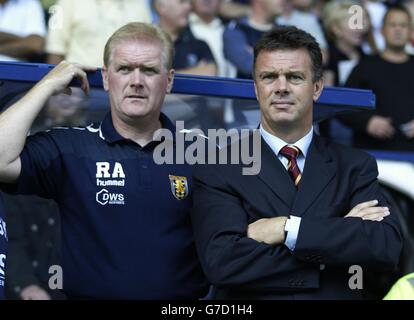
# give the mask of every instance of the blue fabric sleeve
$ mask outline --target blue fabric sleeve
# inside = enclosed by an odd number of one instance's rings
[[[235,27],[230,24],[225,30],[223,34],[224,54],[226,58],[233,64],[234,64],[238,71],[247,74],[251,74],[253,69],[253,50],[248,43],[246,38],[242,31],[236,27]]]
[[[53,131],[44,132],[28,137],[24,148],[20,156],[21,162],[21,172],[16,184],[1,184],[0,188],[7,193],[33,195],[37,195],[44,198],[49,198],[56,199],[59,192],[59,187],[62,181],[62,160],[60,149],[56,140],[56,135]]]

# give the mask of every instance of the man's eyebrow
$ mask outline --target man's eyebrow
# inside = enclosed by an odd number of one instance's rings
[[[291,70],[284,71],[270,70],[264,70],[259,72],[259,75],[271,75],[288,74],[286,75],[293,74],[305,74],[305,71],[300,69],[293,69]]]
[[[131,62],[123,61],[118,61],[116,64],[117,67],[128,67],[141,68],[154,69],[158,70],[159,68],[158,64],[154,62],[149,62],[139,63],[139,64]]]
[[[130,66],[131,64],[125,61],[117,61],[113,64],[116,64],[114,65],[118,67],[123,66]]]
[[[287,74],[298,74],[305,75],[306,73],[302,70],[289,70],[291,71],[287,72]]]
[[[260,71],[259,74],[260,75],[267,75],[274,74],[278,74],[278,72],[274,70],[262,70],[264,71]]]
[[[150,63],[143,63],[139,65],[146,68],[152,68],[156,69],[158,68],[158,64],[156,63],[148,62]]]

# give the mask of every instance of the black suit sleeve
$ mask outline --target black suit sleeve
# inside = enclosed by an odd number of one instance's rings
[[[304,261],[309,261],[316,257],[315,262],[336,266],[350,266],[356,264],[380,270],[385,270],[393,268],[397,265],[402,247],[402,239],[398,219],[393,213],[392,209],[382,194],[377,179],[378,173],[375,159],[369,156],[366,162],[361,164],[361,169],[355,176],[351,194],[351,207],[366,201],[377,199],[380,206],[389,206],[391,214],[380,222],[351,218],[338,217],[326,218],[309,218],[303,217],[301,223],[294,253],[295,257]]]
[[[217,170],[217,166],[208,165],[199,167],[194,170],[195,191],[194,196],[194,207],[192,211],[192,218],[197,249],[202,266],[207,276],[212,283],[219,286],[237,286],[252,289],[270,290],[287,288],[292,289],[290,282],[294,279],[307,279],[305,287],[300,288],[317,288],[319,284],[319,266],[292,259],[292,254],[285,245],[273,246],[258,242],[247,237],[248,216],[241,201],[224,176],[223,171]]]

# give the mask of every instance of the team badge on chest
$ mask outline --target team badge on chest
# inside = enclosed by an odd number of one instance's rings
[[[187,197],[189,191],[188,189],[188,185],[187,178],[182,176],[179,176],[169,175],[171,190],[174,196],[177,200],[182,200]]]

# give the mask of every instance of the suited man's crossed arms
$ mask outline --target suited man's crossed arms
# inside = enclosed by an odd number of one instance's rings
[[[402,245],[400,227],[392,209],[382,194],[377,179],[378,174],[375,159],[364,152],[332,143],[313,133],[312,109],[323,88],[321,51],[314,38],[307,33],[294,27],[277,27],[262,38],[256,45],[254,55],[254,79],[256,95],[261,108],[261,171],[255,176],[241,176],[239,165],[208,165],[196,167],[193,174],[195,183],[194,202],[192,217],[197,248],[204,271],[211,282],[216,285],[218,298],[340,299],[357,299],[363,297],[363,290],[352,290],[348,285],[350,265],[359,265],[365,270],[388,270],[394,268],[398,261]]]
[[[285,243],[285,230],[288,217],[283,215],[282,217],[264,218],[258,220],[248,225],[247,232],[247,237],[270,245],[280,245]],[[378,204],[378,199],[361,203],[357,205],[347,214],[343,217],[358,217],[364,220],[381,221],[390,214],[389,208],[377,206]]]

